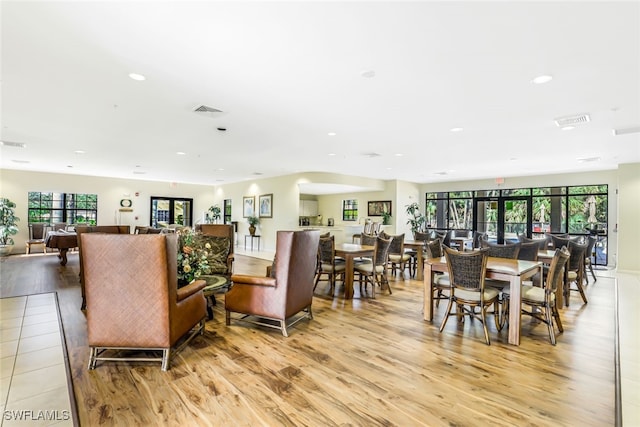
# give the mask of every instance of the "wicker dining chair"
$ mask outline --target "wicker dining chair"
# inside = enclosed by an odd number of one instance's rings
[[[564,296],[565,304],[568,308],[570,301],[570,292],[575,290],[579,292],[584,303],[588,303],[586,295],[584,291],[583,283],[584,279],[584,269],[585,257],[588,245],[584,244],[580,244],[574,241],[568,241],[568,248],[570,255],[565,275],[564,290]],[[572,283],[575,283],[575,288],[570,287]]]
[[[364,290],[366,291],[367,285],[370,283],[372,287],[372,299],[375,299],[376,284],[382,289],[383,285],[386,285],[391,295],[392,291],[386,276],[386,267],[388,259],[388,254],[392,239],[384,239],[380,236],[376,236],[373,255],[372,262],[357,263],[354,268],[358,275],[358,280],[360,284],[360,290],[362,296],[363,288],[362,286],[364,282]]]
[[[433,279],[433,298],[436,304],[437,308],[441,299],[449,299],[450,281],[449,273],[435,273]],[[441,258],[444,254],[444,247],[440,238],[430,241],[425,244],[425,258]]]
[[[330,295],[333,295],[335,288],[336,278],[342,276],[344,282],[345,268],[345,263],[344,259],[337,259],[335,255],[335,241],[334,236],[328,236],[330,237],[320,238],[318,249],[318,271],[316,275],[316,279],[314,285],[313,290],[315,290],[322,276],[326,276],[330,284]]]
[[[486,322],[487,307],[494,305],[493,312],[496,327],[499,331],[501,327],[499,319],[499,292],[496,288],[485,287],[485,280],[487,264],[487,249],[465,252],[458,251],[445,247],[445,255],[449,269],[451,287],[448,306],[439,330],[442,332],[450,315],[456,315],[460,321],[464,321],[464,316],[468,315],[481,321],[483,327],[486,345],[491,345]],[[457,308],[455,313],[451,313],[454,303]],[[479,306],[480,312],[476,313],[474,308]]]
[[[556,340],[554,328],[554,320],[560,332],[563,332],[563,327],[556,303],[555,297],[557,288],[563,285],[563,274],[565,266],[569,260],[570,254],[566,247],[556,250],[550,265],[548,273],[542,287],[526,284],[521,287],[521,298],[522,304],[532,307],[531,311],[522,308],[521,313],[535,318],[546,324],[548,328],[549,338],[552,345],[556,345]],[[501,317],[501,325],[502,327],[508,318],[509,304],[509,294],[507,290],[503,294],[503,314]]]

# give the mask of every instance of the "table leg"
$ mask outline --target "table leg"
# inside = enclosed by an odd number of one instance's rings
[[[433,321],[433,292],[432,285],[433,279],[432,268],[431,264],[423,265],[424,298],[424,302],[423,311],[424,320],[429,321]]]
[[[417,250],[416,271],[416,280],[423,280],[424,274],[424,261],[422,248]]]
[[[350,254],[345,254],[345,277],[344,281],[345,291],[345,299],[353,299],[354,291],[353,287],[354,271],[354,257]]]
[[[512,276],[510,280],[509,316],[508,343],[514,345],[520,345],[521,306],[521,276]]]
[[[68,248],[60,248],[59,251],[60,264],[64,267],[67,263],[67,256]]]

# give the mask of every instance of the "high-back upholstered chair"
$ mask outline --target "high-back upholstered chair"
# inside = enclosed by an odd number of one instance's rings
[[[238,320],[243,320],[248,322],[281,330],[284,337],[288,336],[286,327],[291,326],[306,317],[313,319],[311,308],[320,232],[316,230],[305,230],[301,231],[277,231],[276,254],[270,277],[262,277],[234,274],[232,278],[233,286],[225,295],[226,324],[230,325],[232,312],[244,314]],[[287,320],[304,309],[307,316],[301,316],[287,325]],[[257,316],[257,321],[248,320],[248,316]],[[269,319],[277,324],[268,323]]]
[[[231,286],[231,277],[233,273],[234,251],[234,227],[230,224],[201,224],[198,228],[200,232],[195,237],[196,244],[204,246],[209,243],[208,258],[208,264],[210,268],[210,272],[199,277],[207,282],[204,291],[208,303],[207,308],[210,320],[213,318],[213,308],[216,304],[215,294],[223,292]]]
[[[80,278],[82,299],[81,310],[85,310],[86,308],[85,285],[83,263],[82,240],[81,235],[85,233],[117,234],[130,234],[130,226],[126,225],[116,225],[94,226],[84,226],[78,225],[74,228],[76,229],[80,268]]]
[[[179,289],[177,287],[177,236],[160,234],[147,235],[83,233],[81,238],[84,255],[83,260],[87,306],[87,327],[90,352],[89,369],[94,369],[98,360],[115,360],[114,356],[102,357],[104,351],[126,349],[162,350],[162,358],[121,358],[125,360],[162,361],[162,370],[168,370],[172,355],[171,350],[180,338],[193,329],[188,338],[175,350],[179,351],[198,333],[203,334],[206,312],[206,303],[202,292],[205,282],[199,280]]]

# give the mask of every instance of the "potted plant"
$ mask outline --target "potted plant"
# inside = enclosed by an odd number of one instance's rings
[[[387,212],[386,211],[382,213],[382,225],[389,225],[391,222],[391,215]]]
[[[15,216],[15,203],[6,198],[0,198],[0,255],[3,256],[9,255],[12,250],[14,243],[12,236],[18,233],[17,223],[20,219]]]
[[[251,236],[255,235],[256,227],[259,223],[259,218],[256,216],[249,216],[247,219],[247,220],[249,224],[249,232]]]
[[[420,208],[417,202],[415,202],[406,206],[406,212],[409,217],[407,222],[411,227],[412,232],[415,236],[416,231],[422,232],[426,223],[426,217],[420,212]]]
[[[208,214],[206,215],[207,221],[207,223],[217,223],[217,222],[221,217],[221,208],[217,205],[213,205],[208,208],[209,213],[210,211],[210,215]]]

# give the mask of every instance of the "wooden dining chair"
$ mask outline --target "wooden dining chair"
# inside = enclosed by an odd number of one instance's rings
[[[42,223],[30,223],[29,226],[29,240],[25,241],[26,249],[26,254],[31,254],[34,247],[42,247],[43,253],[47,252],[46,251],[45,238],[47,234],[48,224]]]
[[[358,275],[360,286],[361,296],[363,293],[363,282],[365,292],[368,284],[371,284],[372,292],[372,299],[375,299],[377,284],[382,289],[383,285],[386,285],[391,295],[392,291],[386,276],[386,267],[388,259],[388,254],[392,239],[385,239],[376,235],[375,240],[372,262],[364,262],[356,264],[354,268]]]

